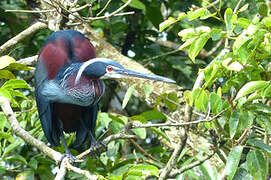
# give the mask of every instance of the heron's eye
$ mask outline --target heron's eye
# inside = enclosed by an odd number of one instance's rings
[[[109,72],[113,71],[113,67],[109,65],[109,66],[106,67],[107,72]]]

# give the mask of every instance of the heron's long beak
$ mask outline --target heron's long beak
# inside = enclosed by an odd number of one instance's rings
[[[127,69],[123,68],[125,69],[119,69],[114,71],[111,75],[113,75],[110,77],[117,78],[125,78],[123,79],[132,78],[139,78],[148,79],[152,80],[165,82],[170,83],[176,83],[175,81],[168,78],[163,77],[161,76],[150,74],[137,72],[132,70]]]

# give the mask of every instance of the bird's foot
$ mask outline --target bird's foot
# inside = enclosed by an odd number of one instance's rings
[[[70,152],[68,153],[63,154],[59,162],[59,166],[60,166],[63,160],[63,159],[67,157],[68,158],[70,163],[72,164],[77,160]]]
[[[95,157],[95,159],[98,159],[98,155],[99,157],[101,153],[99,149],[100,144],[103,148],[104,149],[106,150],[107,149],[107,145],[101,141],[99,141],[93,140],[91,143],[90,151],[91,153],[91,157]]]

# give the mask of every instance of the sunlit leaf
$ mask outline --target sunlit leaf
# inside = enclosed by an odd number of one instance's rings
[[[4,56],[0,57],[0,69],[2,69],[8,66],[9,66],[9,64],[16,62],[14,58],[11,57],[6,55],[7,56]]]
[[[247,161],[248,169],[251,174],[255,179],[264,180],[266,179],[266,173],[267,175],[266,168],[266,162],[263,156],[262,152],[261,152],[258,150],[250,150],[247,155]]]
[[[139,138],[144,139],[145,139],[147,135],[146,130],[145,128],[134,128],[136,129],[132,129],[132,130]]]
[[[129,3],[129,7],[130,6],[137,9],[144,10],[144,12],[146,8],[144,3],[143,3],[139,0],[133,0]],[[129,0],[121,0],[125,3]]]
[[[200,51],[205,45],[210,37],[210,34],[209,33],[205,33],[201,35],[199,35],[201,36],[194,41],[193,42],[190,47],[189,49],[189,53],[188,55],[194,63],[196,57],[199,53]]]
[[[11,72],[7,70],[0,70],[0,78],[5,79],[15,79],[16,78],[14,74]]]
[[[27,83],[23,80],[19,79],[12,79],[8,81],[3,84],[2,88],[6,88],[6,89],[10,88],[13,89],[22,88],[29,89],[29,87]]]
[[[241,146],[235,146],[230,152],[227,158],[225,170],[225,174],[227,175],[227,179],[232,180],[234,176],[238,167],[238,166],[241,156],[243,149],[243,147]]]
[[[268,81],[253,81],[249,82],[242,87],[238,92],[235,99],[236,100],[240,98],[256,91],[258,91],[265,88],[269,83]]]
[[[24,164],[28,164],[27,163],[26,159],[22,156],[18,154],[15,154],[7,157],[5,157],[5,161],[18,161]]]
[[[237,127],[239,123],[240,115],[240,110],[238,109],[236,109],[232,114],[229,121],[230,127],[230,136],[232,139],[235,135],[237,131]]]
[[[206,11],[209,11],[205,8],[200,8],[196,10],[192,10],[187,13],[189,21],[192,21],[204,15]]]
[[[173,17],[169,17],[168,19],[159,24],[159,32],[161,32],[168,27],[176,22],[176,21]]]
[[[133,92],[135,89],[136,84],[134,84],[128,88],[124,97],[122,104],[122,105],[123,110],[126,106],[133,93]]]
[[[129,170],[128,175],[139,176],[137,177],[145,178],[149,176],[154,176],[158,177],[159,176],[159,172],[158,168],[152,165],[139,165],[141,164],[133,166]]]

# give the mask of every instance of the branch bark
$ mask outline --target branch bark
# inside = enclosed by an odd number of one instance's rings
[[[26,37],[38,31],[38,30],[46,28],[47,26],[46,24],[41,22],[37,22],[14,37],[1,46],[0,47],[0,55],[4,53],[7,49],[15,45]]]

